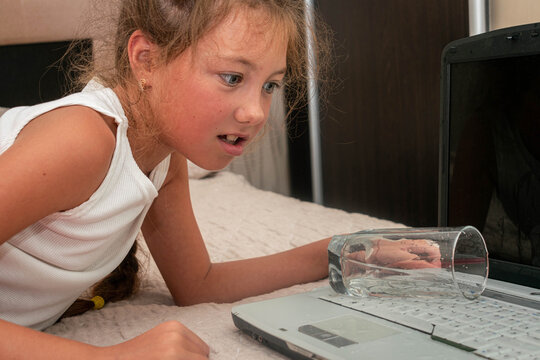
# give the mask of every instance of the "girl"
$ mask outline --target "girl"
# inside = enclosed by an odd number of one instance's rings
[[[313,281],[327,276],[327,239],[271,256],[217,264],[211,263],[192,210],[188,188],[187,159],[206,169],[221,169],[242,152],[264,126],[274,90],[287,84],[292,108],[303,95],[303,75],[306,71],[304,37],[306,25],[303,14],[303,0],[123,0],[116,33],[114,69],[110,72],[102,72],[79,93],[42,105],[15,108],[5,113],[0,123],[0,359],[205,359],[210,349],[201,339],[178,322],[167,322],[125,343],[100,348],[37,332],[54,323],[64,314],[77,314],[87,303],[76,299],[90,287],[99,300],[114,301],[132,293],[136,282],[135,238],[141,229],[153,257],[176,303],[181,306],[203,302],[231,302],[298,283]],[[400,248],[397,255],[410,259],[409,251]],[[325,49],[325,40],[316,49]],[[319,67],[326,57],[319,57]]]
[[[208,358],[209,348],[203,341],[179,323],[167,322],[123,344],[99,348],[37,332],[56,322],[85,290],[106,277],[93,291],[108,301],[132,292],[136,235],[140,229],[177,305],[211,302],[229,302],[298,283],[317,280],[327,275],[327,239],[268,257],[216,264],[211,263],[190,204],[186,158],[205,169],[221,169],[242,152],[264,126],[273,93],[288,82],[298,83],[290,89],[301,89],[299,81],[305,71],[303,40],[305,26],[301,0],[125,0],[122,4],[116,34],[114,71],[100,74],[81,92],[53,102],[9,110],[0,121],[0,317],[0,357],[4,359],[47,358],[61,359],[86,358],[199,359]],[[122,295],[109,294],[109,286],[119,287],[122,279],[129,285]]]

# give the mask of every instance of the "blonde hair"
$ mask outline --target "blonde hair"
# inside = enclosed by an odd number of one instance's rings
[[[318,17],[313,17],[313,23],[307,23],[304,5],[304,0],[122,0],[119,7],[115,33],[106,49],[110,49],[109,61],[95,61],[77,64],[79,76],[77,86],[87,83],[91,78],[96,78],[106,87],[114,88],[119,86],[125,90],[136,87],[139,79],[135,79],[131,71],[127,47],[130,36],[137,30],[141,31],[160,49],[153,66],[168,64],[190,47],[195,48],[199,40],[221,22],[235,10],[246,9],[261,10],[266,14],[264,26],[269,24],[275,27],[283,27],[284,33],[288,40],[287,59],[287,67],[284,82],[286,93],[285,97],[289,114],[307,103],[307,82],[308,70],[306,37],[308,33],[314,41],[313,46],[317,68],[315,74],[321,85],[327,84],[322,75],[329,72],[330,66],[331,34]],[[95,287],[93,295],[103,296],[106,301],[119,300],[132,294],[137,283],[137,267],[134,248],[120,266],[108,277]],[[93,307],[93,302],[78,301],[64,316],[71,316],[85,311]],[[117,288],[121,294],[111,295],[111,288]],[[324,95],[326,87],[322,85],[319,94]],[[119,278],[129,286],[119,286]],[[125,111],[130,114],[130,104],[124,104],[129,108]],[[131,124],[139,128],[145,124]]]

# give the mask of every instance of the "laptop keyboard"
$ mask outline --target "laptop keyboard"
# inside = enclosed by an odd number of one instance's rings
[[[540,310],[496,300],[483,296],[477,300],[472,301],[464,299],[425,299],[403,298],[398,299],[369,297],[363,298],[332,294],[319,297],[324,300],[375,316],[430,334],[432,338],[466,350],[488,359],[540,360]]]

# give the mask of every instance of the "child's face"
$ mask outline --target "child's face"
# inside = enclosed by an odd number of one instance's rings
[[[287,43],[282,33],[271,26],[261,29],[256,25],[259,19],[264,22],[264,13],[252,10],[239,12],[227,19],[202,38],[195,49],[190,48],[169,64],[157,71],[160,90],[155,92],[152,101],[155,114],[162,133],[161,141],[165,145],[173,148],[201,167],[208,169],[220,169],[226,166],[235,156],[239,156],[264,125],[268,115],[273,92],[281,84],[286,67],[286,57]]]

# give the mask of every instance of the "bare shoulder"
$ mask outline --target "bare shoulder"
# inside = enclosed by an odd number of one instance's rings
[[[82,106],[70,106],[56,109],[40,116],[33,120],[22,130],[13,144],[3,155],[3,165],[20,178],[13,178],[14,184],[24,181],[29,181],[28,186],[36,191],[42,191],[46,194],[60,195],[50,199],[50,204],[57,204],[63,210],[76,206],[88,199],[102,182],[108,170],[114,152],[116,139],[112,127],[113,122],[90,108]],[[23,173],[26,180],[21,179]]]
[[[52,138],[58,140],[62,139],[61,144],[78,143],[84,151],[86,146],[100,145],[100,147],[105,146],[104,151],[110,150],[114,150],[115,138],[113,120],[104,116],[92,109],[84,106],[68,106],[55,109],[40,116],[33,120],[22,130],[17,139],[18,142],[27,141],[30,137],[32,141],[45,141]]]
[[[85,202],[97,189],[107,174],[114,151],[116,142],[114,130],[114,122],[91,109],[80,106],[71,106],[57,109],[42,115],[30,122],[20,133],[12,146],[0,155],[0,239],[0,243],[27,226],[52,213],[73,208]]]
[[[109,120],[90,108],[82,106],[70,106],[60,108],[47,113],[35,119],[22,130],[16,142],[24,143],[24,146],[32,148],[40,148],[61,163],[65,165],[64,169],[72,174],[72,178],[80,174],[85,176],[100,177],[100,173],[107,171],[115,146],[115,135],[108,124]]]

